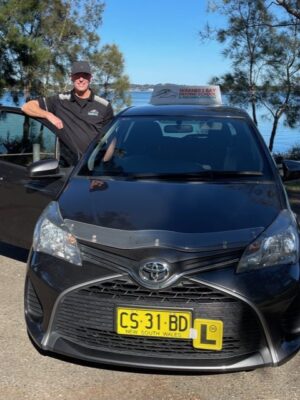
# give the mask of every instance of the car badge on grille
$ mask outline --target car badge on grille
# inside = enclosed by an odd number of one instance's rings
[[[141,266],[139,270],[139,274],[142,279],[145,283],[152,284],[160,283],[166,281],[168,278],[170,274],[170,267],[168,263],[164,261],[148,261],[141,265]]]

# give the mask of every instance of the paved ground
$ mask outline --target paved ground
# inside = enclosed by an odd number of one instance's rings
[[[0,302],[1,306],[0,323],[0,400],[46,399],[57,400],[112,400],[117,399],[136,400],[162,400],[166,399],[205,400],[283,400],[288,399],[293,400],[300,399],[300,353],[287,363],[280,367],[260,369],[252,372],[232,373],[215,375],[179,374],[162,374],[94,367],[72,363],[58,359],[41,355],[32,344],[27,335],[23,315],[23,285],[26,267],[24,261],[26,254],[0,245]]]

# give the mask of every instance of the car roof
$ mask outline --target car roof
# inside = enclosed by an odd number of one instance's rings
[[[232,107],[224,106],[212,106],[190,105],[153,105],[149,104],[144,106],[133,106],[121,111],[119,115],[131,117],[134,116],[210,116],[225,117],[246,118],[250,118],[248,114],[244,110]]]

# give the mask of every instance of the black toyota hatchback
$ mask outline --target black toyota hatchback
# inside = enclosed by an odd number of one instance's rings
[[[103,137],[93,143],[75,168],[65,160],[61,162],[58,154],[32,163],[28,166],[27,208],[31,207],[29,191],[40,190],[39,195],[49,202],[45,192],[56,193],[39,218],[35,228],[32,248],[29,256],[25,290],[25,317],[30,336],[42,350],[94,362],[154,369],[219,371],[248,369],[283,363],[298,350],[300,345],[299,234],[296,219],[290,208],[278,169],[254,124],[244,111],[221,106],[179,105],[151,105],[129,108],[119,114],[107,129]],[[283,165],[284,179],[300,177],[300,164],[286,161]],[[31,221],[23,227],[23,235],[33,219],[31,211],[22,217]]]

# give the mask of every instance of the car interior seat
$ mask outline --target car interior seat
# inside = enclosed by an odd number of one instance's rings
[[[224,170],[226,160],[227,160],[232,137],[231,133],[228,127],[224,123],[221,130],[214,129],[210,129],[208,133],[209,153],[209,158],[208,162],[210,165],[212,170]]]
[[[230,160],[234,170],[243,171],[250,171],[261,170],[262,166],[262,160],[259,155],[255,148],[252,138],[245,132],[239,130],[236,135],[233,136],[232,145],[230,151]]]
[[[138,121],[132,126],[127,138],[124,144],[124,148],[127,156],[140,156],[157,157],[160,151],[162,139],[163,137],[161,129],[158,123],[154,121]]]

